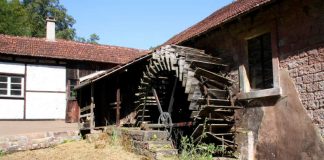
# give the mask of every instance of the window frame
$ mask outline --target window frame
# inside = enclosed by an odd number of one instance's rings
[[[24,83],[25,77],[22,75],[18,75],[4,74],[0,74],[1,77],[5,77],[7,78],[7,82],[6,83],[2,82],[0,82],[0,83],[7,84],[6,88],[0,88],[3,89],[1,90],[6,89],[7,93],[6,95],[2,94],[0,94],[0,98],[24,98],[25,86],[25,81]],[[12,89],[12,87],[10,87],[14,84],[20,84],[21,86],[21,88],[19,89]],[[13,90],[22,92],[21,93],[20,95],[14,95],[10,92]],[[20,83],[12,82],[13,77],[14,78],[20,78]]]
[[[74,90],[75,86],[77,86],[79,83],[78,79],[68,79],[68,100],[76,100],[77,96],[77,92]],[[74,81],[75,83],[75,85],[72,85],[71,82]],[[75,94],[74,96],[70,96],[73,94]]]
[[[266,97],[281,96],[281,88],[279,82],[279,67],[277,37],[276,27],[275,22],[272,26],[263,28],[259,26],[260,28],[256,29],[252,29],[248,34],[244,35],[243,36],[242,42],[243,46],[242,57],[239,62],[239,81],[240,91],[238,95],[238,99],[246,100],[247,99],[253,99]],[[273,83],[273,88],[262,89],[256,90],[252,90],[251,87],[249,77],[249,72],[248,49],[248,40],[255,38],[262,35],[266,34],[270,33],[272,56],[272,61]]]

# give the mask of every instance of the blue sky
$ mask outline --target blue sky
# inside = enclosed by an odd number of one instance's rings
[[[73,16],[76,21],[75,27],[78,36],[88,38],[90,34],[95,33],[100,36],[99,44],[105,44],[129,47],[143,49],[147,49],[152,46],[156,46],[162,44],[174,35],[182,31],[198,22],[220,8],[232,2],[234,0],[90,0],[60,0],[60,3],[65,6],[69,15]]]

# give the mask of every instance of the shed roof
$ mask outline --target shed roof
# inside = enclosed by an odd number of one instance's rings
[[[16,55],[27,56],[40,57],[61,59],[70,60],[74,60],[87,61],[109,63],[121,64],[126,63],[132,60],[144,55],[148,53],[148,51],[130,48],[115,46],[84,43],[72,41],[58,39],[54,42],[48,41],[44,38],[19,37],[15,36],[3,35],[0,34],[0,54]]]
[[[212,14],[206,18],[196,24],[185,30],[174,36],[166,42],[165,41],[164,45],[169,44],[179,44],[186,41],[190,39],[198,36],[219,26],[224,23],[229,21],[239,16],[240,15],[247,13],[274,0],[238,0],[216,11]]]

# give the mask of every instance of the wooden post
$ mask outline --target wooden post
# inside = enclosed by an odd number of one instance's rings
[[[90,116],[90,130],[94,129],[95,126],[94,121],[94,106],[95,108],[94,99],[94,84],[91,84],[91,98],[90,113],[91,113]]]
[[[159,100],[156,90],[153,88],[152,91],[156,100],[158,107],[158,109],[161,115],[163,112],[162,107]]]
[[[119,127],[120,125],[120,90],[119,85],[116,92],[116,126]]]
[[[175,79],[173,87],[172,92],[170,99],[168,110],[168,112],[171,116],[171,113],[173,110],[174,97],[177,84],[177,80],[178,81],[176,77]]]

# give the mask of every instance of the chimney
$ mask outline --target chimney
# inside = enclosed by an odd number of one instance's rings
[[[49,41],[55,41],[55,18],[53,17],[47,17],[46,22],[47,23],[46,26],[46,40]]]

